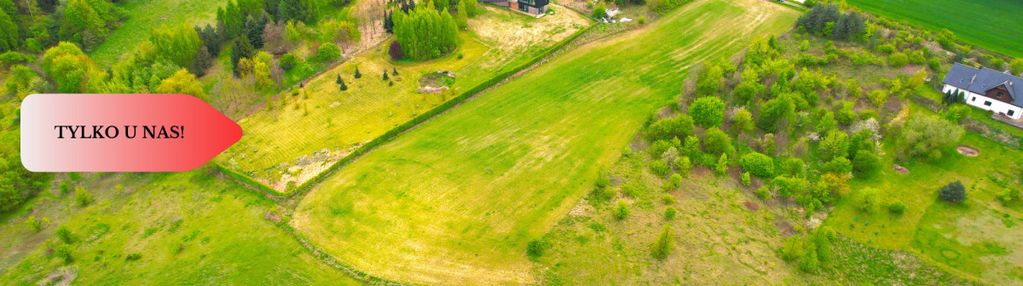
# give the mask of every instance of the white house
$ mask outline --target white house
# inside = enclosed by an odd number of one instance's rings
[[[944,78],[942,92],[962,95],[966,103],[972,106],[1003,115],[1018,120],[1023,116],[1023,79],[1003,72],[987,68],[978,69],[957,63],[955,63]]]

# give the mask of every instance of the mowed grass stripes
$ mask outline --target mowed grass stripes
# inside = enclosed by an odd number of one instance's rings
[[[762,0],[708,0],[694,2],[648,27],[611,40],[578,48],[515,80],[498,87],[426,123],[361,158],[314,188],[297,207],[292,223],[322,249],[357,269],[385,278],[414,283],[437,284],[512,284],[538,282],[524,251],[529,240],[541,236],[589,190],[602,167],[610,165],[652,112],[677,97],[690,67],[705,61],[734,55],[752,41],[789,30],[799,13]]]

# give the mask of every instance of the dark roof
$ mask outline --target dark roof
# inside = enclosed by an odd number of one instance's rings
[[[1004,84],[1013,99],[1012,105],[1023,106],[1023,79],[1012,75],[985,67],[978,69],[958,63],[955,63],[946,75],[942,83],[947,84],[978,94],[984,94],[989,90]]]

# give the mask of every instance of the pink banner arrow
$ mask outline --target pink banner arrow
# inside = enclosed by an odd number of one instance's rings
[[[22,101],[21,114],[21,162],[28,170],[36,172],[166,172],[191,170],[200,166],[239,140],[242,135],[240,126],[201,100],[192,96],[179,94],[34,94]]]

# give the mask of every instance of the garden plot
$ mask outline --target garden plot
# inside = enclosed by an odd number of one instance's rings
[[[367,142],[409,120],[502,73],[524,64],[588,25],[588,20],[575,13],[566,11],[538,19],[519,16],[510,11],[498,9],[489,9],[472,21],[492,22],[513,21],[516,28],[497,33],[489,31],[483,36],[477,36],[476,28],[471,28],[471,33],[461,33],[462,43],[457,51],[445,57],[425,62],[395,62],[389,59],[386,42],[307,82],[303,87],[281,94],[262,110],[240,121],[245,134],[241,140],[217,159],[218,163],[268,186],[281,193],[286,193],[310,179]],[[437,92],[421,92],[420,78],[439,71],[451,72],[455,79]],[[548,36],[525,39],[508,35],[533,32]],[[349,88],[342,92],[337,82],[339,76]],[[361,78],[354,78],[356,67],[361,74]],[[386,70],[389,79],[382,79]]]
[[[735,1],[709,0],[694,2],[650,26],[614,39],[583,46],[493,89],[425,123],[352,162],[313,188],[297,207],[291,223],[322,250],[354,268],[378,277],[416,284],[522,284],[539,282],[525,253],[527,241],[540,236],[558,222],[592,186],[600,168],[611,164],[651,112],[678,96],[683,79],[692,65],[733,55],[754,41],[789,30],[799,12],[764,1],[749,0]]]

